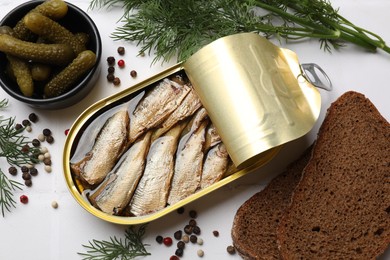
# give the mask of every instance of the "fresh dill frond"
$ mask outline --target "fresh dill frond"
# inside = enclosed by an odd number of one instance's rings
[[[168,61],[175,57],[179,61],[183,61],[205,45],[221,37],[243,32],[256,32],[268,38],[273,37],[289,41],[300,40],[307,38],[314,38],[320,40],[320,47],[326,51],[338,49],[348,43],[352,43],[374,52],[378,48],[390,53],[390,49],[379,35],[357,26],[352,23],[339,14],[339,9],[333,7],[329,1],[323,0],[183,0],[179,3],[175,0],[91,0],[91,6],[108,7],[121,3],[124,10],[124,14],[121,20],[122,25],[117,27],[112,34],[113,40],[125,40],[133,42],[142,47],[139,53],[148,53],[155,56],[153,63],[159,60]]]
[[[142,225],[138,227],[133,226],[129,226],[126,230],[124,239],[115,237],[110,237],[109,241],[105,240],[98,240],[94,239],[86,245],[82,245],[87,251],[84,253],[77,253],[81,256],[83,260],[108,260],[121,259],[123,260],[134,259],[135,257],[151,255],[147,251],[145,247],[148,244],[143,244],[142,239],[145,233],[146,225]]]
[[[10,212],[11,208],[15,208],[16,202],[13,197],[13,192],[17,190],[17,189],[21,190],[23,185],[20,183],[16,181],[10,179],[5,175],[1,169],[0,170],[0,207],[2,216],[4,217],[6,211]]]

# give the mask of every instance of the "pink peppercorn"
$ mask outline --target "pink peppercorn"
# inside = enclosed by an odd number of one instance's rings
[[[27,204],[28,202],[28,197],[25,195],[21,195],[20,198],[20,202],[24,204]]]
[[[121,59],[120,61],[119,59],[117,63],[119,67],[124,67],[125,65],[125,61]]]

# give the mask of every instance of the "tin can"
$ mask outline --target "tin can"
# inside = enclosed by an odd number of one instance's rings
[[[281,49],[259,35],[249,33],[229,36],[216,41],[197,52],[187,61],[176,65],[134,86],[97,102],[85,110],[72,125],[68,134],[64,149],[63,163],[65,179],[70,192],[79,204],[90,213],[108,222],[130,225],[149,222],[167,214],[217,189],[266,164],[279,152],[283,144],[298,138],[310,131],[319,116],[321,101],[319,92],[306,78],[295,54],[289,50]],[[82,167],[91,158],[84,155],[91,152],[104,125],[115,113],[125,107],[132,121],[141,108],[149,109],[145,105],[141,105],[152,91],[167,80],[175,84],[176,78],[187,79],[177,84],[186,84],[193,88],[200,101],[201,105],[207,112],[207,125],[213,125],[221,139],[215,143],[226,146],[229,160],[221,177],[204,187],[199,186],[187,196],[175,201],[168,199],[172,192],[177,168],[173,168],[172,175],[164,181],[170,186],[159,195],[167,198],[164,206],[137,215],[132,213],[131,207],[147,168],[152,151],[153,141],[148,144],[148,149],[145,153],[143,171],[137,180],[128,202],[115,210],[104,210],[96,203],[96,199],[104,189],[108,190],[107,183],[113,182],[119,177],[115,175],[121,161],[120,157],[101,183],[87,183],[74,169],[75,162],[80,160]],[[174,166],[184,149],[180,144],[184,137],[183,132],[194,119],[195,113],[180,119],[174,125],[185,124],[182,128],[172,159]],[[155,141],[160,137],[154,138],[166,118],[160,122],[144,128],[141,136],[146,136],[150,131],[149,138]],[[211,143],[205,148],[207,141],[201,141],[202,151],[201,167],[205,167],[206,151],[211,151]],[[140,137],[125,147],[129,151]],[[197,177],[201,183],[203,168]],[[176,105],[180,106],[183,101],[179,100]],[[187,135],[185,142],[190,142]]]

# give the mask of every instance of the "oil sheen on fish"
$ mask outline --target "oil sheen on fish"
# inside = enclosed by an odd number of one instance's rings
[[[145,131],[161,124],[181,103],[190,90],[190,87],[186,85],[182,85],[166,78],[153,87],[142,99],[135,109],[133,113],[131,113],[129,139],[132,142]]]
[[[195,92],[195,90],[191,87],[189,92],[184,99],[177,109],[174,110],[165,120],[161,125],[154,133],[152,138],[154,139],[160,136],[166,132],[174,125],[178,122],[193,115],[202,105],[198,96]]]
[[[207,187],[220,180],[225,174],[227,170],[229,160],[229,156],[227,151],[225,145],[221,142],[210,149],[207,154],[203,167],[202,171],[200,189],[203,189]]]
[[[92,149],[79,162],[71,163],[71,169],[74,174],[92,186],[101,183],[114,166],[126,148],[128,138],[129,126],[129,116],[127,110],[124,109],[117,112],[109,118],[108,118],[95,139]]]
[[[162,209],[166,206],[169,189],[174,169],[174,157],[177,149],[177,145],[181,132],[185,125],[185,122],[183,121],[172,128],[164,135],[154,141],[151,146],[148,154],[144,173],[135,191],[129,206],[130,214],[137,216],[145,215]]]
[[[204,120],[195,132],[194,131],[183,147],[183,148],[177,151],[174,174],[172,179],[171,188],[168,199],[168,204],[172,205],[194,193],[198,189],[200,184],[204,153],[205,133],[208,122],[208,120]]]
[[[112,172],[110,172],[104,181],[90,194],[89,198],[92,204],[104,212],[113,215],[120,215],[128,204],[132,197],[145,168],[145,159],[149,149],[151,132],[147,132],[134,143],[121,158],[114,168]]]

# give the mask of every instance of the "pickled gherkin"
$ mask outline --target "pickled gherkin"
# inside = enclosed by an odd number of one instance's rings
[[[76,55],[85,50],[86,48],[84,44],[74,34],[64,27],[55,21],[39,13],[35,12],[30,12],[23,18],[26,27],[34,33],[40,36],[48,41],[55,43],[66,43],[70,45]]]
[[[13,55],[22,59],[28,60],[33,62],[37,62],[44,63],[61,66],[69,64],[73,59],[75,55],[71,47],[67,44],[53,44],[35,43],[31,42],[23,41],[11,36],[3,33],[0,37],[0,51]]]
[[[18,85],[20,90],[24,96],[30,97],[33,95],[34,89],[34,85],[30,69],[28,65],[25,61],[11,55],[7,55],[7,58],[9,62],[12,75],[11,78],[14,77]]]
[[[64,17],[67,14],[68,10],[68,5],[62,0],[47,0],[30,11],[30,13],[33,12],[37,12],[42,14],[52,19],[57,20]],[[23,19],[21,19],[14,27],[13,29],[17,36],[17,38],[24,40],[32,41],[35,39],[35,35],[25,26]]]
[[[50,80],[45,86],[44,90],[44,94],[45,98],[55,97],[60,95],[70,90],[71,86],[84,74],[95,65],[96,61],[96,54],[90,50],[86,50],[80,53],[79,53],[77,57],[66,67],[59,73]]]

